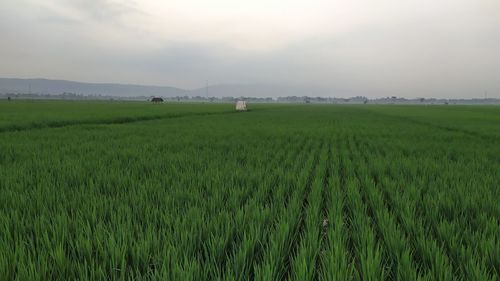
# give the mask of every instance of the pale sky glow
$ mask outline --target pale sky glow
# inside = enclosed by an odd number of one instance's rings
[[[486,90],[491,97],[500,97],[500,0],[354,0],[350,1],[330,0],[256,0],[252,1],[222,0],[194,0],[172,1],[148,0],[6,0],[0,3],[0,77],[32,78],[37,77],[94,82],[109,82],[163,85],[190,88],[202,87],[207,79],[214,83],[275,84],[323,89],[324,95],[337,96],[362,95],[371,97],[393,95],[409,97],[481,97]]]

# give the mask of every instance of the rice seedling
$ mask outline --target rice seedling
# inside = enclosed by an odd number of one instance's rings
[[[27,102],[0,102],[0,280],[498,280],[500,269],[500,176],[500,115],[497,107],[470,107],[263,105],[253,105],[249,112],[234,115],[233,104],[157,104],[117,102]]]

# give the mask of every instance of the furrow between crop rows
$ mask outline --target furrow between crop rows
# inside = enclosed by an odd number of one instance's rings
[[[453,266],[453,273],[461,278],[465,280],[490,280],[494,278],[487,268],[485,260],[477,261],[476,256],[484,256],[484,252],[480,255],[466,244],[462,243],[464,237],[468,237],[468,233],[456,228],[460,224],[457,222],[448,222],[438,215],[436,206],[426,204],[427,207],[416,213],[424,213],[423,218],[427,223],[423,224],[427,230],[426,235],[427,239],[433,239],[440,242],[443,253],[449,260],[450,266]],[[369,158],[365,156],[365,160],[371,167],[375,157]],[[392,177],[384,177],[384,184],[391,180],[395,181],[396,179]],[[370,149],[376,152],[376,150],[365,146],[359,149]],[[379,173],[380,171],[371,170],[370,173],[373,174]],[[375,185],[373,179],[371,184]],[[382,208],[375,208],[376,211]]]
[[[329,178],[328,176],[326,202],[327,212],[326,243],[325,251],[321,260],[322,264],[322,273],[319,280],[338,281],[346,281],[353,280],[355,271],[353,258],[349,252],[348,245],[348,231],[346,219],[345,205],[346,195],[344,188],[344,183],[342,168],[342,161],[339,150],[340,146],[336,145],[330,152],[331,160],[330,164],[331,166]],[[339,144],[339,138],[337,135],[332,141]]]
[[[348,136],[345,141],[347,153],[345,161],[345,170],[349,172],[346,182],[347,204],[350,211],[350,218],[351,224],[350,231],[350,235],[354,245],[355,252],[356,280],[385,280],[387,277],[387,272],[384,260],[384,250],[380,243],[376,240],[376,233],[373,228],[372,222],[368,215],[367,208],[362,199],[360,192],[360,179],[357,178],[356,171],[356,164],[353,160],[354,149],[352,141],[352,136]]]
[[[319,157],[315,175],[312,181],[309,194],[305,206],[305,210],[302,216],[303,220],[303,228],[300,232],[299,240],[297,242],[297,248],[296,253],[291,262],[291,273],[288,280],[297,280],[311,281],[317,278],[319,267],[319,257],[321,250],[321,243],[322,239],[321,226],[323,218],[322,213],[324,182],[327,171],[328,149],[328,144],[324,143],[319,153]]]
[[[285,161],[291,157],[300,149],[300,145],[295,146],[295,149],[286,150],[281,147],[288,147],[288,143],[284,143],[271,148],[270,151],[279,151],[273,161],[266,162],[263,170],[263,175],[267,175],[265,181],[258,185],[245,188],[252,193],[245,197],[246,200],[236,205],[236,209],[227,211],[227,216],[233,216],[233,219],[222,219],[215,221],[216,223],[209,233],[213,233],[208,240],[203,241],[203,250],[204,255],[203,268],[208,269],[206,278],[214,279],[225,275],[226,267],[231,254],[240,244],[245,242],[244,235],[250,231],[255,231],[254,226],[256,224],[263,228],[271,220],[270,216],[275,214],[270,212],[268,208],[259,206],[261,202],[266,202],[268,197],[272,194],[274,183],[280,179],[276,169],[283,160],[287,164],[282,168],[286,168],[294,162]],[[223,233],[217,233],[221,229],[226,229],[224,225],[231,221],[231,227]],[[248,214],[255,215],[252,219]],[[224,237],[223,241],[220,237]],[[226,204],[222,201],[221,204]]]
[[[259,219],[254,219],[248,218],[248,227],[238,234],[242,236],[241,243],[236,247],[234,247],[234,251],[226,256],[229,260],[223,272],[216,277],[217,280],[242,280],[246,278],[253,278],[254,275],[253,268],[254,263],[259,260],[268,242],[269,233],[276,227],[276,223],[279,222],[283,212],[286,210],[283,206],[287,202],[291,192],[290,187],[285,183],[291,183],[288,175],[291,173],[299,173],[298,169],[307,154],[301,149],[311,147],[312,143],[309,140],[308,143],[301,142],[293,150],[288,146],[280,147],[281,150],[288,151],[287,157],[280,162],[276,163],[276,167],[280,167],[280,176],[271,182],[266,198],[260,197],[256,197],[252,198],[256,210],[247,210],[241,214],[248,214],[257,213],[261,210],[266,210],[266,217]]]
[[[268,244],[261,262],[255,266],[255,280],[283,280],[289,275],[290,265],[290,256],[292,255],[299,236],[304,213],[304,201],[309,192],[310,182],[314,175],[316,169],[318,158],[319,148],[317,144],[309,151],[308,158],[304,163],[300,173],[296,175],[294,185],[289,188],[295,189],[289,203],[286,207],[286,212],[277,226],[270,235]]]

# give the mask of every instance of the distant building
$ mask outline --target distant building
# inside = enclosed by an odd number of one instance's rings
[[[236,111],[247,111],[247,106],[246,101],[237,101],[236,104]]]
[[[153,97],[151,100],[151,102],[158,103],[160,103],[164,101],[161,97]]]

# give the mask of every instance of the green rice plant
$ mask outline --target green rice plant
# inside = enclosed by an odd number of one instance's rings
[[[316,162],[315,158],[318,152],[314,151],[305,162],[303,172],[297,180],[296,190],[286,207],[287,212],[275,230],[271,235],[269,239],[270,241],[260,264],[255,265],[255,280],[280,280],[288,275],[288,270],[289,256],[291,253],[294,245],[299,236],[299,225],[302,219],[301,217],[303,205],[304,196],[306,196],[309,175],[313,175]]]
[[[115,102],[0,102],[0,280],[385,280],[498,280],[500,268],[500,213],[498,179],[500,172],[500,115],[497,107],[451,106],[362,106],[255,104],[250,112],[235,115],[232,104],[162,104]]]
[[[259,220],[249,220],[249,226],[253,226],[247,231],[251,231],[253,235],[244,236],[241,245],[232,255],[226,271],[217,277],[218,279],[233,280],[246,280],[253,275],[253,264],[256,264],[261,257],[267,245],[269,235],[273,231],[277,221],[279,221],[286,209],[281,205],[287,203],[288,194],[290,190],[288,185],[280,184],[275,191],[270,209],[264,206],[267,216],[263,217]],[[287,175],[292,175],[299,172],[298,168],[300,167],[305,156],[305,152],[298,153],[298,151],[292,150],[288,154],[286,164],[294,164],[289,167],[284,167],[286,172],[282,170],[281,177],[278,179],[282,182],[287,183],[284,178]],[[254,197],[256,205],[257,204],[266,202],[265,198]],[[253,213],[250,210],[245,213]],[[288,183],[292,184],[291,179]],[[274,223],[274,226],[269,225]],[[303,144],[299,145],[301,148]],[[291,168],[288,170],[285,168]]]
[[[339,172],[340,162],[338,153],[330,152],[335,154],[333,163],[329,163],[332,171],[328,179],[327,186],[328,201],[327,205],[328,211],[327,215],[328,219],[324,225],[326,229],[326,243],[327,247],[324,251],[324,257],[321,259],[323,271],[320,280],[335,280],[340,281],[353,280],[355,270],[352,257],[354,253],[350,254],[347,247],[347,238],[348,234],[345,224],[346,219],[343,215],[343,210],[345,206],[345,195],[341,187]]]
[[[308,196],[307,201],[307,209],[305,210],[304,227],[304,231],[301,235],[296,255],[293,258],[291,268],[291,278],[294,280],[314,280],[318,273],[315,265],[319,264],[318,258],[321,250],[321,226],[322,222],[321,211],[322,201],[325,199],[322,197],[324,186],[324,179],[326,171],[326,161],[328,154],[327,146],[323,146],[320,152],[318,167],[311,186],[311,191]]]
[[[386,277],[386,271],[383,259],[382,249],[379,243],[377,243],[370,221],[366,215],[366,210],[359,193],[359,182],[355,179],[348,179],[346,188],[348,202],[352,212],[351,225],[352,238],[357,252],[356,257],[357,262],[358,280],[384,280]]]

